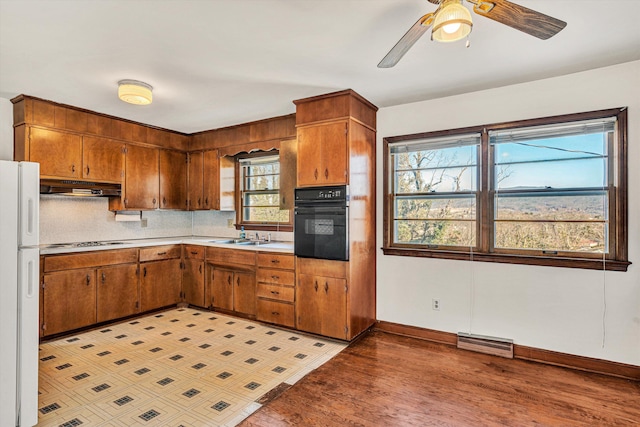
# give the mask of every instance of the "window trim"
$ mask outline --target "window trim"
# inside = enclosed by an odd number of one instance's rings
[[[270,151],[263,151],[249,154],[245,153],[241,154],[235,156],[235,193],[236,221],[235,226],[236,230],[240,230],[243,226],[245,230],[285,232],[293,232],[293,214],[289,209],[289,223],[266,223],[244,222],[242,213],[243,209],[243,199],[242,184],[243,176],[242,167],[239,160],[262,157],[279,156],[279,150],[272,150]]]
[[[383,210],[383,254],[390,255],[506,263],[616,271],[626,271],[631,262],[628,261],[628,162],[627,107],[618,108],[483,125],[462,128],[389,137],[383,138],[383,189],[384,193]],[[613,117],[617,119],[616,128],[617,140],[613,140],[613,151],[610,156],[610,162],[616,162],[615,175],[613,179],[616,184],[609,189],[610,198],[610,232],[609,236],[610,256],[604,257],[600,254],[587,254],[577,258],[574,252],[559,252],[555,254],[532,254],[530,250],[507,249],[492,249],[493,229],[493,194],[489,181],[491,174],[489,131],[557,124],[586,120]],[[480,133],[481,137],[478,166],[480,175],[479,196],[476,208],[478,212],[477,225],[476,248],[461,249],[452,247],[431,248],[425,247],[417,248],[413,245],[393,243],[393,193],[391,175],[394,171],[390,163],[390,145],[397,142],[436,138],[466,133]]]

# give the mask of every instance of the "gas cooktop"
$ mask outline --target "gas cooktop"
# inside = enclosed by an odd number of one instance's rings
[[[45,248],[49,249],[60,248],[88,247],[100,246],[119,245],[124,244],[123,242],[103,241],[89,241],[87,242],[65,243],[53,244],[47,245]]]

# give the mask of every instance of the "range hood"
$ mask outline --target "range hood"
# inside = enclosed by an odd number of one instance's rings
[[[89,182],[87,181],[65,180],[50,180],[44,179],[40,181],[40,194],[52,194],[69,196],[94,197],[121,196],[121,184]]]

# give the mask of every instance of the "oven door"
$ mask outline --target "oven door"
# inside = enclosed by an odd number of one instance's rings
[[[337,206],[325,206],[300,206],[295,208],[294,231],[294,252],[296,256],[321,259],[338,260],[348,260],[348,234],[347,223],[348,207],[343,205]]]

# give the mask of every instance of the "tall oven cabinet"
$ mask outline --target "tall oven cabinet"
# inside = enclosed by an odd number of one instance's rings
[[[297,187],[310,187],[345,184],[349,186],[349,261],[320,260],[311,258],[299,258],[296,265],[296,321],[297,329],[345,340],[351,340],[375,323],[376,294],[375,271],[375,156],[377,107],[351,89],[294,101],[296,106],[297,150]]]

